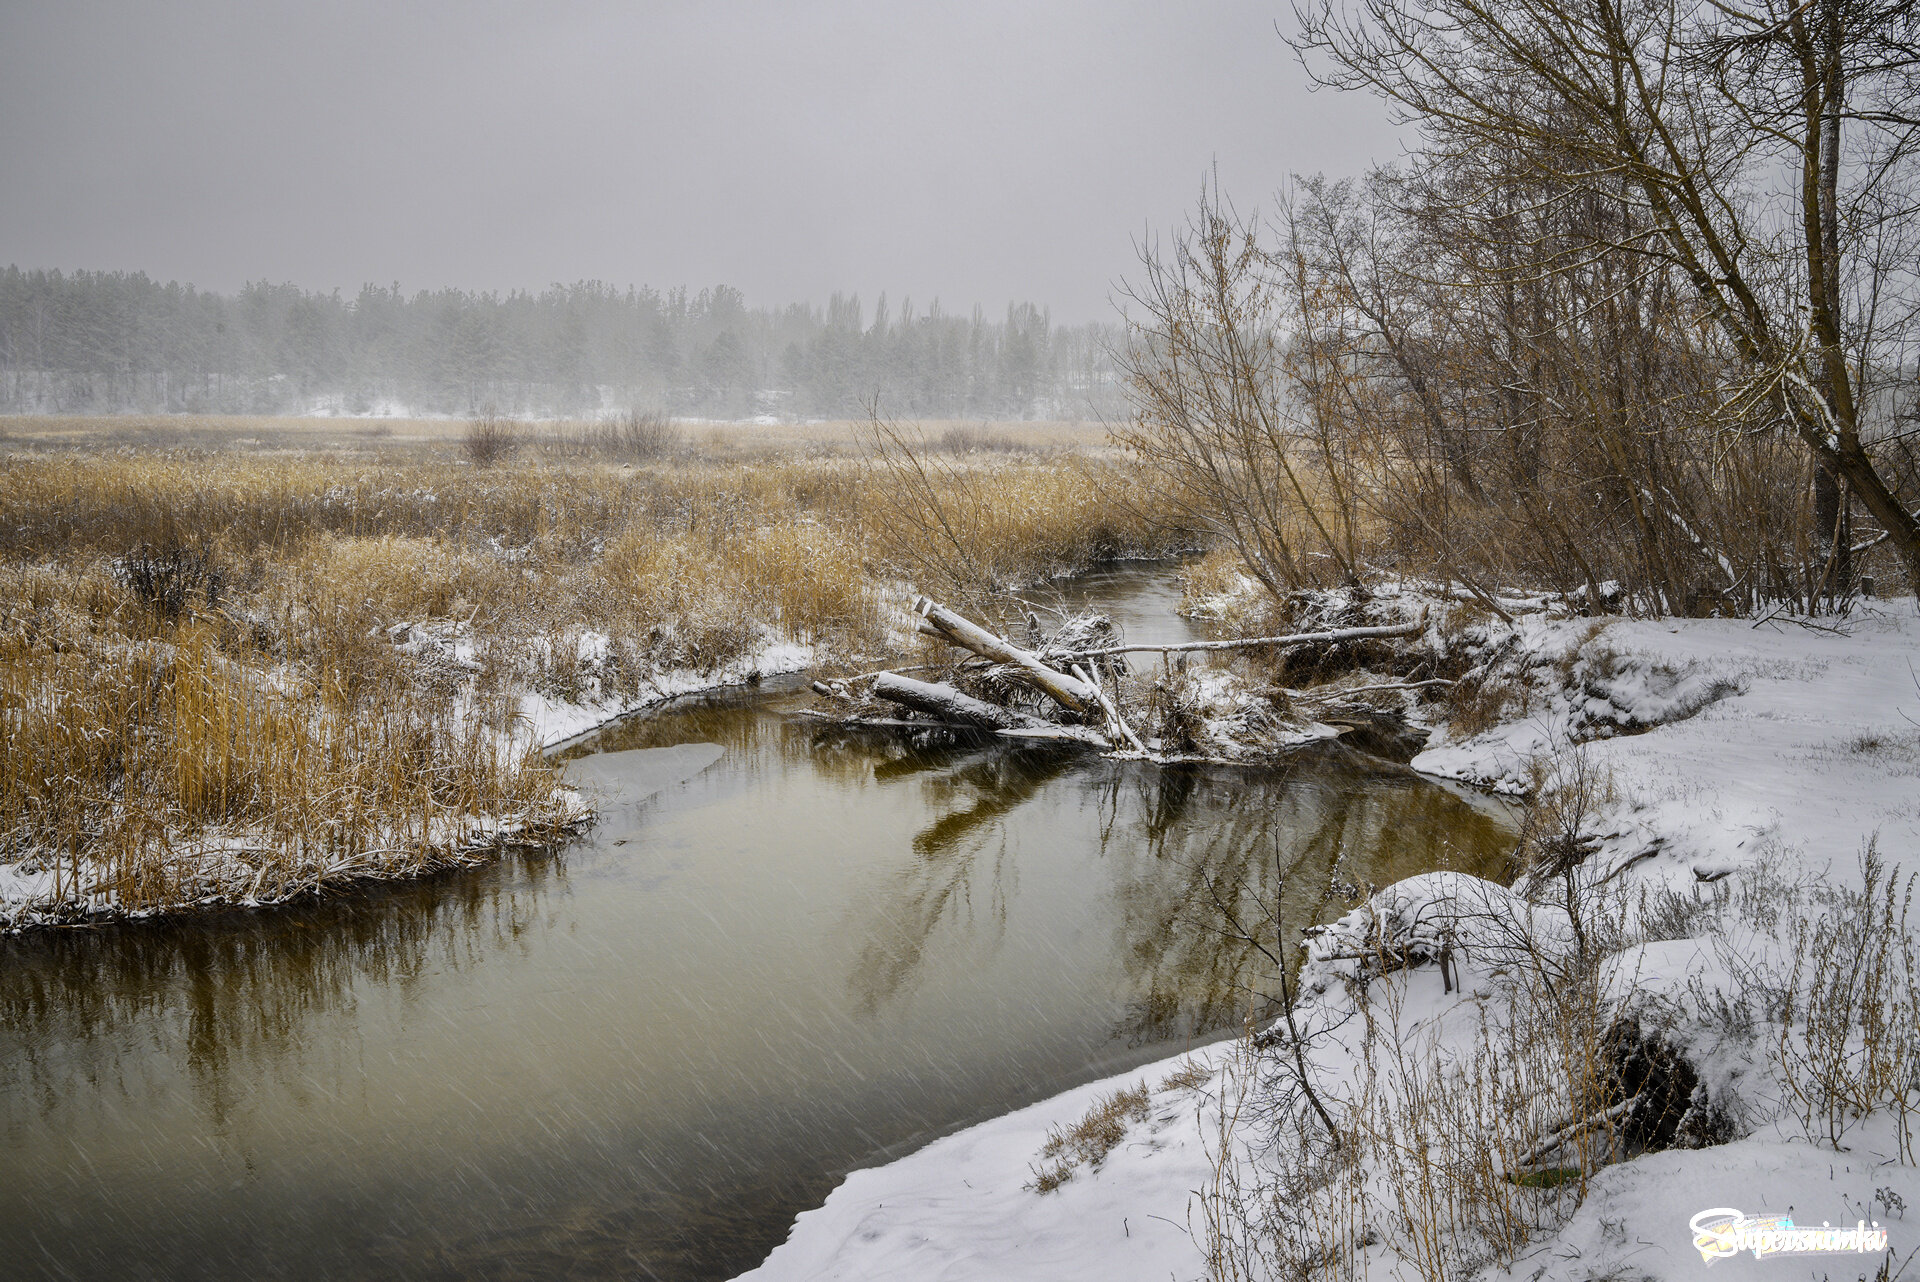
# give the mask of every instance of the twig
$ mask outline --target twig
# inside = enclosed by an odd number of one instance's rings
[[[1136,751],[1148,756],[1152,755],[1144,744],[1123,719],[1112,701],[1087,670],[1076,664],[1071,669],[1074,676],[1089,685],[1109,722]]]
[[[1611,1121],[1637,1107],[1642,1101],[1643,1095],[1638,1094],[1600,1112],[1567,1124],[1541,1139],[1528,1154],[1515,1163],[1516,1167],[1532,1166],[1588,1129]]]
[[[1451,687],[1457,683],[1448,679],[1435,678],[1415,682],[1383,683],[1316,690],[1288,690],[1289,697],[1299,700],[1319,701],[1357,693],[1393,690],[1410,690],[1438,686]]]
[[[1126,644],[1077,652],[1074,658],[1085,659],[1131,653],[1162,653],[1233,650],[1262,647],[1318,643],[1334,643],[1351,640],[1416,635],[1426,630],[1428,615],[1424,608],[1419,619],[1410,623],[1340,629],[1318,632],[1217,641],[1193,642],[1164,645]]]

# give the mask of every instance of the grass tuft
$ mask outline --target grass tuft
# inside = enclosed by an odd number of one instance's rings
[[[1149,1094],[1144,1082],[1132,1088],[1119,1090],[1099,1099],[1083,1117],[1069,1126],[1051,1128],[1040,1153],[1040,1165],[1034,1168],[1033,1191],[1044,1194],[1067,1182],[1081,1164],[1096,1170],[1111,1152],[1124,1141],[1129,1123],[1146,1121],[1149,1114]]]

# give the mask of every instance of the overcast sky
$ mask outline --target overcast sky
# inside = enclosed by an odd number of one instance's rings
[[[353,292],[364,282],[505,289],[597,277],[620,285],[735,284],[754,305],[823,300],[834,288],[995,310],[1014,298],[1050,304],[1058,321],[1112,318],[1107,301],[1143,230],[1177,222],[1213,164],[1236,199],[1263,204],[1290,172],[1352,172],[1398,153],[1394,135],[1373,101],[1306,91],[1304,75],[1275,30],[1285,3],[983,0],[948,5],[839,3],[361,3],[88,3],[83,0],[0,0],[0,264],[133,269],[226,291],[257,278]]]

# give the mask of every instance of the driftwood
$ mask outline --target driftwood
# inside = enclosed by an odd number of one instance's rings
[[[928,683],[890,673],[883,672],[874,679],[873,693],[876,697],[925,713],[947,722],[995,731],[1035,729],[1046,724],[1018,712],[973,698],[947,685]]]
[[[1417,635],[1427,629],[1428,613],[1424,608],[1419,619],[1410,623],[1346,628],[1319,632],[1227,640],[1179,643],[1162,645],[1126,644],[1083,651],[1076,656],[1083,659],[1133,653],[1163,653],[1236,650],[1272,646],[1321,643],[1328,644],[1364,639]]]
[[[1415,622],[1233,640],[1157,645],[1120,645],[1075,649],[1072,645],[1096,638],[1077,636],[1062,646],[1060,637],[1049,643],[1046,658],[993,633],[928,598],[916,596],[917,632],[971,652],[1044,694],[1086,725],[1064,725],[969,695],[950,685],[919,681],[888,670],[846,680],[872,679],[872,695],[948,725],[981,729],[1009,739],[1079,743],[1163,760],[1128,724],[1104,688],[1092,660],[1124,654],[1238,650],[1269,646],[1336,643],[1367,638],[1410,636],[1426,629],[1427,612]],[[829,699],[852,701],[844,682],[814,682],[815,692]],[[1413,689],[1439,682],[1396,682],[1348,690]],[[1029,618],[1029,630],[1037,634],[1037,623]]]
[[[1034,654],[1005,640],[925,597],[915,599],[914,609],[941,638],[992,661],[1018,669],[1039,689],[1071,712],[1084,715],[1102,712],[1098,694],[1088,683],[1049,667]]]

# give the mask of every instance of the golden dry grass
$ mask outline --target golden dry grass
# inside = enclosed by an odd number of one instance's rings
[[[897,628],[895,590],[928,582],[950,554],[901,526],[902,503],[946,504],[994,582],[1032,581],[1115,553],[1167,551],[1178,539],[1106,504],[1086,468],[1120,465],[1022,450],[953,454],[936,493],[904,496],[869,460],[806,449],[709,457],[694,449],[645,465],[616,465],[533,448],[489,469],[466,465],[452,431],[436,447],[365,454],[255,448],[13,452],[0,471],[0,643],[0,867],[58,875],[65,900],[94,909],[160,908],[248,886],[243,898],[274,899],[335,877],[435,867],[502,820],[544,831],[563,818],[552,776],[514,719],[527,691],[576,702],[634,701],[662,672],[715,672],[777,639],[811,644],[826,661],[882,651]],[[126,567],[142,555],[158,565],[203,567],[169,605]]]
[[[1035,1180],[1029,1187],[1044,1195],[1070,1180],[1080,1164],[1096,1170],[1111,1152],[1124,1141],[1130,1123],[1145,1121],[1149,1117],[1150,1095],[1143,1081],[1132,1088],[1120,1089],[1098,1099],[1085,1115],[1070,1125],[1051,1127],[1040,1153],[1040,1166],[1034,1168]]]
[[[0,446],[20,450],[81,450],[97,452],[126,448],[143,451],[190,448],[269,454],[325,453],[459,457],[470,422],[465,419],[300,418],[218,415],[154,415],[82,416],[25,415],[0,418]],[[787,455],[857,455],[864,421],[824,420],[790,423],[679,420],[675,424],[689,454],[710,459]],[[1099,423],[1075,420],[983,420],[927,426],[928,439],[951,452],[997,452],[1006,446],[1030,452],[1107,452],[1106,428]],[[530,452],[561,452],[596,420],[559,420],[517,424],[517,432]]]

